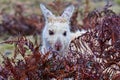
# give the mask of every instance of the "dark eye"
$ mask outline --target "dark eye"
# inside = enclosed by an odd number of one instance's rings
[[[51,30],[49,30],[49,35],[54,35],[54,32]]]
[[[63,34],[65,37],[67,34],[66,30]]]

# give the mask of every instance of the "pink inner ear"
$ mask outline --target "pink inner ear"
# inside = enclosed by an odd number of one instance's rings
[[[72,9],[69,9],[66,11],[71,12],[72,12]]]
[[[69,17],[69,15],[66,11],[63,16],[62,14],[63,17]]]
[[[69,14],[67,12],[65,13],[68,18],[69,16]]]
[[[47,16],[51,14],[49,13],[48,11],[46,14]]]

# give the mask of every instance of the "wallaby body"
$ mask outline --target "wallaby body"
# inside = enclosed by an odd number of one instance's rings
[[[74,7],[75,6],[71,5],[66,8],[61,16],[57,16],[53,15],[51,11],[50,11],[42,4],[40,4],[40,7],[45,18],[45,26],[42,33],[42,41],[43,41],[41,50],[43,54],[44,53],[45,53],[51,49],[52,51],[56,51],[60,53],[62,56],[65,55],[65,54],[68,50],[69,45],[71,40],[80,35],[81,35],[81,32],[79,31],[75,32],[77,33],[72,33],[70,30],[70,19],[74,11]]]

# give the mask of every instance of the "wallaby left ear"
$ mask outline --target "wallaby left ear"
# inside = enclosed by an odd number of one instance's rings
[[[70,18],[71,18],[75,8],[73,5],[71,5],[66,8],[61,16],[67,18],[65,19],[70,20]]]
[[[46,20],[47,20],[48,17],[53,16],[54,16],[52,12],[46,8],[44,4],[41,3],[40,6],[42,12]]]

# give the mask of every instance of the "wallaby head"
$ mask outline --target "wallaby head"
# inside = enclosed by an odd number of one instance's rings
[[[67,50],[68,48],[68,47],[70,40],[71,36],[70,27],[69,22],[70,24],[70,19],[74,11],[74,7],[75,6],[71,5],[66,8],[61,16],[56,16],[42,4],[40,4],[40,7],[45,19],[45,26],[43,30],[42,37],[43,44],[42,49],[43,54],[45,51],[49,51],[49,49],[52,49],[54,51],[63,52]]]

